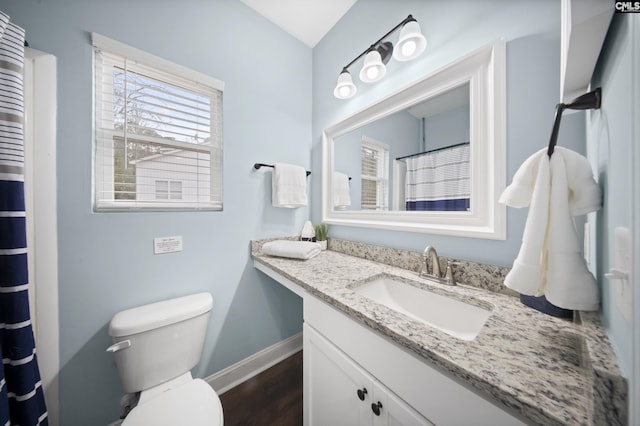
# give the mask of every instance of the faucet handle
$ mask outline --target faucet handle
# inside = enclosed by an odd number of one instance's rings
[[[427,258],[426,254],[423,254],[419,273],[420,276],[427,276],[428,274]]]
[[[453,264],[451,261],[447,261],[447,265],[445,277],[444,277],[446,281],[449,285],[456,285],[455,276],[454,278],[453,269]]]

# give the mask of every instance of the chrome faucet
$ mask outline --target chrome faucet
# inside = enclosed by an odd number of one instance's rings
[[[436,280],[439,282],[450,285],[456,285],[455,279],[453,273],[452,264],[449,260],[444,278],[441,273],[439,259],[436,250],[433,246],[427,246],[424,251],[422,257],[422,264],[420,272],[420,276],[428,277]],[[432,270],[429,274],[427,259],[431,259]]]
[[[423,253],[423,263],[422,268],[421,275],[428,275],[440,278],[441,274],[438,256],[436,250],[433,246],[427,246]],[[428,268],[427,259],[429,258],[431,259],[432,271],[431,273],[428,272]]]

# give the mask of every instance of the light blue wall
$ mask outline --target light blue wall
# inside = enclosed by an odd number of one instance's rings
[[[13,22],[25,28],[29,46],[58,56],[58,178],[60,337],[60,369],[61,425],[105,425],[120,415],[119,399],[122,393],[112,355],[104,352],[109,343],[108,324],[113,315],[123,309],[189,293],[209,291],[215,301],[202,361],[193,374],[203,378],[301,330],[301,300],[251,267],[249,248],[250,239],[297,234],[310,214],[308,208],[293,210],[270,207],[270,170],[252,171],[253,162],[291,162],[310,168],[312,50],[251,10],[238,0],[187,1],[0,0],[0,9],[11,16]],[[92,111],[92,52],[89,33],[94,31],[224,81],[224,211],[185,213],[91,213]],[[176,254],[153,255],[153,237],[183,235],[184,251]]]
[[[493,0],[468,1],[406,0],[401,1],[368,0],[357,2],[313,50],[313,129],[312,168],[319,169],[321,162],[321,138],[322,130],[462,56],[499,38],[507,41],[507,177],[508,182],[526,158],[548,144],[556,105],[559,101],[560,47],[560,2],[556,0],[506,2]],[[330,236],[422,252],[426,245],[434,245],[442,255],[510,267],[518,252],[528,209],[507,209],[507,241],[498,241],[339,226],[331,226]],[[355,78],[358,93],[347,101],[335,98],[332,93],[339,73],[344,66],[410,13],[417,19],[428,41],[427,49],[420,57],[410,62],[401,63],[391,59],[387,73],[381,82],[366,85]],[[584,153],[584,115],[576,114],[562,122],[560,144]],[[312,221],[320,221],[320,182],[314,180]],[[362,65],[360,60],[349,70],[356,77]]]
[[[634,328],[638,329],[640,320],[636,314],[633,326],[624,319],[617,307],[615,284],[603,276],[614,266],[614,229],[619,226],[631,229],[635,239],[635,293],[638,301],[637,279],[640,266],[638,254],[640,225],[638,202],[640,198],[638,194],[638,162],[640,155],[638,136],[640,117],[640,91],[638,86],[640,31],[640,17],[636,14],[615,14],[612,22],[592,82],[593,87],[601,86],[603,91],[601,110],[590,113],[587,129],[588,154],[604,193],[603,209],[590,217],[590,221],[595,227],[595,271],[602,290],[602,318],[615,347],[619,362],[624,372],[632,381],[632,395],[631,406],[638,410],[640,400],[638,380],[640,372],[633,368],[633,357],[640,357],[640,340],[634,337]],[[634,425],[640,420],[640,411],[636,414]],[[638,313],[638,302],[634,311]]]
[[[466,105],[426,118],[424,127],[425,141],[425,150],[429,150],[441,148],[466,142],[469,142],[470,107]]]

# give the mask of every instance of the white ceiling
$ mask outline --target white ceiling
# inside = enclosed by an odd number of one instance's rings
[[[281,28],[310,47],[314,47],[351,7],[358,0],[240,0],[245,4],[250,7]]]

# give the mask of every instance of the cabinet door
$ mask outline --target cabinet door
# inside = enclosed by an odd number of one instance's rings
[[[373,389],[373,378],[312,328],[306,324],[303,328],[304,372],[305,424],[311,426],[332,426],[339,425],[343,426],[370,425],[372,421],[371,400]]]
[[[373,417],[373,425],[376,426],[433,426],[433,423],[430,422],[391,391],[379,382],[374,382],[374,391],[371,406]]]

